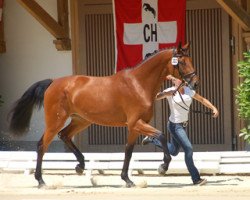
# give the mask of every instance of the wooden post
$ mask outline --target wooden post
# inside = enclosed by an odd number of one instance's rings
[[[0,25],[0,53],[5,53],[6,51],[6,45],[4,39],[4,18],[5,17],[1,16]]]
[[[250,32],[244,32],[242,35],[243,38],[246,44],[246,48],[249,52],[250,48]]]
[[[246,47],[249,52],[250,48],[250,32],[248,31],[247,31],[243,33],[242,36],[246,44]],[[250,0],[247,0],[246,3],[246,10],[249,15],[250,13]]]
[[[69,23],[68,14],[69,16],[68,7],[68,1],[66,0],[57,0],[57,4],[58,18],[58,24],[63,28],[65,35],[65,37],[63,38],[56,38],[58,39],[53,41],[56,46],[57,49],[60,50],[71,50],[71,41],[69,38]]]
[[[246,31],[250,31],[250,17],[248,13],[240,6],[239,6],[237,2],[233,0],[217,0],[217,2],[235,21],[237,21],[242,28]]]
[[[82,58],[84,54],[81,52],[80,52],[82,48],[80,45],[81,45],[80,30],[80,16],[81,0],[71,0],[70,3],[71,24],[71,29],[72,47],[72,58],[73,74],[84,74],[82,70]]]
[[[68,0],[57,0],[58,12],[58,21],[60,22],[55,21],[53,17],[48,14],[35,0],[17,0],[17,2],[27,10],[32,16],[38,20],[38,22],[42,24],[57,40],[53,41],[55,45],[58,50],[71,50],[71,42],[69,38],[69,30],[68,9]]]

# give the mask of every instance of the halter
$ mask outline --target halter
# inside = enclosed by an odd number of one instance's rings
[[[174,49],[173,54],[172,60],[172,64],[174,67],[174,69],[178,68],[179,74],[181,75],[182,81],[182,82],[176,89],[173,93],[173,95],[172,97],[175,103],[183,109],[187,111],[189,111],[189,110],[194,113],[201,113],[209,115],[210,115],[214,114],[211,112],[207,112],[198,110],[194,110],[190,108],[187,105],[182,97],[182,96],[178,90],[187,83],[189,85],[191,82],[194,76],[196,75],[194,71],[190,73],[183,75],[179,68],[179,64],[183,64],[184,63],[180,62],[178,58],[185,56],[189,57],[188,53],[183,53],[181,54],[176,52],[176,49]],[[185,106],[183,106],[176,102],[173,97],[176,93],[177,92],[178,92],[180,97],[182,101]]]
[[[180,70],[179,65],[179,64],[183,64],[183,62],[179,61],[178,57],[179,58],[184,56],[189,57],[189,54],[187,53],[180,53],[176,52],[176,49],[174,49],[172,59],[172,64],[174,67],[174,69],[178,68],[178,70],[183,82],[186,82],[188,85],[190,84],[193,78],[196,74],[195,75],[195,71],[192,72],[184,75]],[[184,83],[181,85],[182,87]],[[179,90],[180,85],[178,88]]]

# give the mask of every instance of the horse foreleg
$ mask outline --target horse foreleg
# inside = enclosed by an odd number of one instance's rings
[[[127,143],[126,145],[125,152],[125,157],[123,166],[121,175],[122,181],[123,179],[126,183],[126,187],[130,187],[128,188],[135,186],[135,184],[129,179],[128,174],[129,165],[132,155],[132,154],[134,147],[134,143],[132,144]]]
[[[138,120],[134,128],[136,132],[140,133],[144,135],[157,138],[157,139],[161,142],[164,155],[163,162],[164,160],[164,163],[160,165],[159,169],[158,170],[160,174],[165,174],[168,169],[169,165],[170,161],[171,163],[171,158],[167,145],[167,139],[165,134],[164,134],[160,131],[148,124],[142,120]]]

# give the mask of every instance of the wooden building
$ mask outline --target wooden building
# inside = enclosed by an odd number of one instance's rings
[[[242,59],[242,54],[247,48],[250,43],[250,11],[250,0],[187,0],[186,19],[186,40],[191,42],[191,56],[196,67],[197,72],[200,77],[200,87],[198,92],[217,106],[221,114],[216,120],[206,115],[191,113],[188,131],[189,137],[194,145],[194,151],[207,151],[240,150],[245,149],[245,144],[238,135],[242,122],[238,119],[237,106],[235,103],[235,88],[240,82],[237,71],[236,63]],[[56,48],[61,51],[72,50],[73,73],[100,76],[110,75],[114,73],[115,57],[114,25],[113,20],[112,0],[57,0],[58,8],[58,21],[56,21],[41,7],[33,0],[17,0],[20,4],[38,20],[55,38],[54,43]],[[97,125],[93,125],[83,132],[85,133],[75,137],[75,142],[83,152],[112,152],[123,151],[127,135],[127,128],[123,128],[105,127]],[[168,119],[168,110],[166,100],[155,102],[154,117],[151,122],[151,124],[166,133],[166,123]],[[135,149],[137,151],[159,151],[152,144],[145,147],[140,146],[141,136]],[[6,51],[5,50],[4,35],[0,34],[0,43],[2,52]],[[201,110],[205,108],[194,101],[193,108]],[[2,24],[0,33],[4,31],[4,27]]]

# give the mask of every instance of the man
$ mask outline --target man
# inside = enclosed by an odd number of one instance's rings
[[[191,143],[186,133],[186,127],[188,123],[188,117],[192,100],[194,99],[198,101],[204,105],[212,110],[213,117],[218,117],[219,113],[216,107],[208,100],[186,86],[179,87],[182,81],[173,77],[174,76],[168,75],[167,79],[172,81],[173,87],[168,88],[161,92],[157,94],[156,99],[159,100],[165,98],[167,98],[169,105],[170,109],[170,113],[169,120],[167,126],[169,132],[172,140],[168,144],[168,148],[171,155],[174,156],[178,155],[181,147],[184,151],[185,155],[185,162],[188,170],[190,174],[194,185],[204,185],[207,181],[206,179],[202,179],[194,163],[193,158],[193,148]],[[156,145],[161,148],[161,142],[155,138],[145,137],[142,142],[142,146],[147,144],[152,143]],[[178,91],[175,90],[178,89]]]

